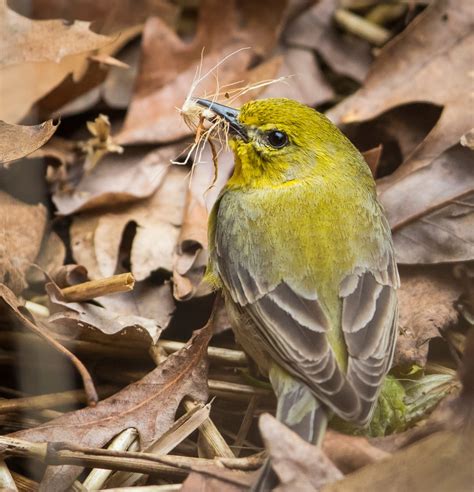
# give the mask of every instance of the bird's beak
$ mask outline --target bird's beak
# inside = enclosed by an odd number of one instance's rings
[[[239,110],[230,107],[211,101],[204,99],[196,98],[195,101],[198,104],[209,109],[229,123],[229,127],[232,133],[236,134],[242,138],[246,142],[248,142],[248,135],[246,130],[244,126],[240,123],[238,119],[239,115]]]

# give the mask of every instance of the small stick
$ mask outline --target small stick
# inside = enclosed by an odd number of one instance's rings
[[[377,46],[385,44],[391,36],[390,31],[371,22],[345,9],[337,9],[334,14],[334,19],[342,28],[355,35]]]
[[[234,484],[248,486],[247,482],[238,476],[231,477],[216,473],[209,469],[209,465],[223,465],[228,468],[248,471],[257,469],[264,462],[261,454],[242,458],[220,458],[214,460],[174,455],[164,456],[158,456],[148,453],[124,451],[115,451],[97,448],[84,447],[66,443],[35,443],[5,436],[0,436],[0,451],[5,457],[14,456],[37,459],[47,464],[54,465],[68,464],[89,467],[97,467],[118,470],[137,472],[148,474],[165,473],[180,478],[193,471]]]
[[[235,366],[242,367],[247,367],[248,361],[244,352],[237,350],[208,346],[208,353],[209,359],[213,362]],[[159,340],[158,345],[164,349],[168,353],[172,353],[181,349],[186,343],[166,340]]]
[[[200,425],[199,430],[202,436],[214,454],[214,457],[235,458],[234,454],[225,440],[215,425],[209,417]],[[184,398],[183,403],[186,411],[191,411],[199,405],[188,398]]]
[[[235,454],[238,458],[243,444],[247,436],[253,421],[255,410],[257,406],[258,402],[258,396],[253,395],[251,398],[247,407],[245,414],[238,432],[233,445]]]
[[[3,414],[18,411],[23,411],[35,409],[45,409],[69,404],[87,401],[87,393],[83,390],[73,390],[63,392],[11,399],[1,400],[0,403],[0,414]],[[116,389],[111,386],[105,386],[100,388],[101,390],[101,394],[109,394]]]
[[[87,490],[100,490],[113,471],[111,470],[95,468],[89,474],[82,484]],[[109,449],[119,451],[128,449],[133,442],[138,436],[138,431],[134,428],[128,428],[123,431],[114,438],[107,447]]]
[[[135,284],[134,276],[129,272],[101,279],[89,281],[71,286],[66,288],[60,289],[61,294],[67,302],[78,302],[90,300],[99,297],[116,293],[132,291]]]

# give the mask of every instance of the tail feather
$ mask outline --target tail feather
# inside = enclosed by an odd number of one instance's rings
[[[270,379],[278,399],[276,417],[305,440],[316,445],[320,445],[324,436],[328,419],[326,411],[317,400],[307,386],[295,379],[277,366],[273,366],[270,372]],[[252,492],[267,492],[273,490],[279,483],[278,478],[271,465],[271,460],[267,459],[256,482],[251,489]]]

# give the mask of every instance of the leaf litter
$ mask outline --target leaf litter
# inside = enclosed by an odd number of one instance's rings
[[[466,1],[437,0],[427,6],[358,4],[352,0],[266,4],[262,2],[188,2],[126,2],[117,10],[108,0],[63,2],[35,1],[30,19],[2,6],[2,20],[8,31],[22,25],[26,36],[4,40],[10,66],[1,66],[2,86],[11,96],[1,110],[0,147],[2,161],[18,160],[10,169],[0,169],[0,189],[13,169],[21,177],[31,167],[44,170],[42,204],[21,202],[14,188],[1,191],[0,320],[0,392],[15,404],[16,371],[31,382],[56,361],[17,358],[22,342],[40,348],[39,335],[77,366],[93,405],[95,386],[114,382],[113,395],[97,404],[52,418],[64,409],[50,402],[45,415],[32,410],[2,414],[0,430],[22,427],[22,456],[36,456],[33,442],[48,443],[56,465],[44,470],[31,462],[31,478],[41,482],[42,491],[82,487],[75,479],[81,469],[63,457],[79,453],[92,467],[120,457],[125,468],[101,479],[102,488],[164,483],[174,486],[185,479],[182,490],[246,490],[263,459],[260,453],[264,446],[272,456],[281,482],[279,490],[316,490],[326,481],[325,490],[370,490],[369,484],[402,484],[401,468],[415,490],[467,483],[452,422],[464,422],[469,380],[464,375],[461,396],[456,375],[465,346],[469,347],[468,313],[472,289],[467,268],[472,258],[472,119],[469,113],[469,27],[473,20]],[[224,306],[218,306],[212,323],[207,324],[214,294],[202,281],[207,260],[207,215],[234,166],[227,148],[227,127],[213,113],[193,103],[196,96],[236,107],[251,99],[270,96],[290,97],[325,110],[360,146],[377,181],[378,191],[391,224],[402,281],[400,292],[400,331],[391,378],[382,393],[374,421],[367,432],[377,439],[328,431],[321,450],[301,441],[267,415],[258,431],[258,416],[275,408],[269,392],[232,339]],[[155,440],[162,454],[174,450],[156,474],[132,450],[144,449]],[[63,288],[84,289],[90,282],[105,285],[105,294],[67,302]],[[139,437],[127,451],[100,450],[126,429],[135,429]],[[443,445],[454,473],[436,474],[443,466],[434,460],[416,461],[412,456],[427,456]],[[179,430],[191,415],[189,395],[204,402],[214,396],[199,419],[184,432]],[[110,282],[119,274],[135,276],[132,291],[116,293]],[[0,437],[0,454],[16,454],[12,436]],[[0,481],[13,469],[28,474],[8,459],[0,469]],[[60,401],[66,389],[81,387],[72,381],[63,384],[54,396]],[[391,38],[380,50],[372,32]],[[52,125],[59,108],[63,113],[61,126]],[[50,42],[54,33],[65,39],[63,45]],[[41,383],[34,393],[52,393]],[[130,64],[118,66],[115,57]]]

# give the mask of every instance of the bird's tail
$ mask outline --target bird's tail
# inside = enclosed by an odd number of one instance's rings
[[[276,417],[305,440],[316,445],[321,444],[327,425],[328,418],[325,410],[319,403],[307,386],[295,379],[278,366],[273,365],[269,375],[271,382],[277,397],[277,408]],[[278,485],[278,479],[271,465],[271,462],[268,458],[263,466],[257,481],[252,488],[252,492],[265,492],[270,491]]]

